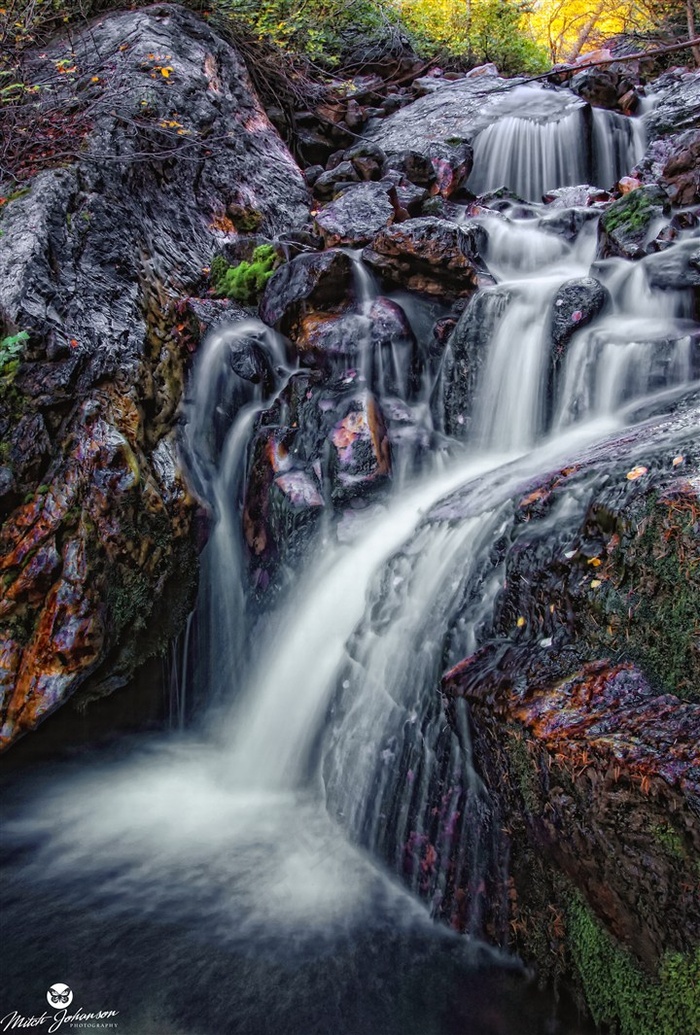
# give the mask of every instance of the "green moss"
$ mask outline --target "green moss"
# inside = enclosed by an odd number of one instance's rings
[[[697,647],[700,630],[700,599],[696,572],[700,559],[700,549],[694,527],[698,518],[697,510],[691,502],[671,507],[653,495],[634,522],[633,533],[627,535],[612,557],[613,573],[593,595],[590,610],[596,621],[585,622],[585,637],[591,645],[597,644],[602,657],[615,653],[636,663],[660,689],[692,702],[700,702],[700,652]]]
[[[220,297],[227,297],[244,304],[252,304],[256,302],[279,261],[273,245],[260,245],[254,251],[250,262],[245,260],[235,266],[229,266],[222,257],[216,257],[211,264],[211,277],[215,292]]]
[[[621,198],[610,206],[602,217],[602,225],[606,232],[611,233],[619,229],[624,233],[635,234],[645,229],[653,213],[654,206],[644,189],[638,189]]]
[[[644,973],[633,958],[606,933],[579,894],[572,895],[567,914],[567,940],[573,961],[581,980],[587,1004],[596,1023],[609,1025],[613,1035],[688,1035],[700,1031],[700,948],[689,954],[670,953],[665,956],[655,979]]]
[[[524,803],[529,813],[537,814],[541,807],[541,796],[534,769],[535,763],[527,748],[526,742],[520,735],[514,735],[509,739],[508,750],[510,764]]]
[[[663,823],[655,824],[651,829],[652,834],[657,843],[672,857],[685,862],[686,855],[682,838],[669,822]]]

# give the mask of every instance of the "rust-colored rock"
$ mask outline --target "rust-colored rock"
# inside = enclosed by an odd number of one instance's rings
[[[483,232],[475,225],[458,226],[448,221],[429,217],[423,217],[396,224],[379,233],[363,253],[364,260],[384,277],[412,290],[444,297],[459,297],[471,295],[479,285],[479,274],[485,270],[479,254],[484,245]]]

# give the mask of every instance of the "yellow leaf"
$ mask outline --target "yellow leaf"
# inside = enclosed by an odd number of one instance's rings
[[[173,70],[172,66],[165,66],[160,68],[161,75],[166,78],[168,78]]]
[[[525,617],[521,616],[519,616],[516,623],[518,628],[521,628],[525,626],[526,622],[526,621]]]
[[[591,588],[595,589],[599,587],[602,584],[600,579],[593,579],[590,584]]]
[[[594,567],[598,567],[602,564],[601,560],[597,557],[593,557],[588,560],[588,564],[593,566]]]
[[[682,455],[678,455],[672,460],[673,467],[675,467],[683,463],[684,461],[684,456]]]
[[[637,480],[648,472],[648,468],[640,465],[635,467],[627,473],[626,478],[631,481]]]

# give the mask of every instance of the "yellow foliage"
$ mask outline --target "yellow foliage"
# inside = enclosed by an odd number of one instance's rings
[[[553,0],[535,0],[529,19],[530,28],[536,40],[547,47],[553,62],[573,60],[582,52],[596,48],[606,39],[626,31],[644,28],[646,21],[636,0]]]

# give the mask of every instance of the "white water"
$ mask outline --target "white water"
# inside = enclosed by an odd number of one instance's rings
[[[479,133],[474,144],[474,167],[468,182],[469,189],[475,194],[482,194],[505,186],[527,201],[539,201],[546,192],[558,187],[587,184],[608,190],[637,163],[643,152],[643,133],[641,122],[611,112],[589,107],[566,91],[548,92],[529,85],[512,89],[503,103],[512,114],[506,115]]]

